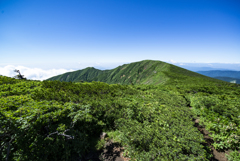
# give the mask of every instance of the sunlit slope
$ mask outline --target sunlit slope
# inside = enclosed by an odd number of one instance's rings
[[[161,84],[167,81],[168,78],[166,76],[163,72],[168,70],[170,64],[165,63],[160,61],[144,60],[145,61],[136,62],[128,64],[125,64],[109,71],[94,78],[90,81],[100,81],[112,84],[114,83],[127,84]]]
[[[223,81],[203,75],[185,69],[174,65],[170,65],[168,69],[169,70],[162,72],[168,77],[168,81],[166,83],[171,85],[178,84],[193,84],[193,85],[205,83],[203,84],[210,84],[215,82],[216,83],[222,83]]]
[[[106,70],[104,71],[93,68],[88,68],[74,72],[66,73],[62,75],[56,76],[49,79],[48,80],[70,81],[74,82],[85,81],[91,82],[92,81],[96,81],[105,82],[111,84],[153,84],[151,85],[158,84],[165,84],[166,82],[179,81],[192,81],[192,80],[196,81],[200,80],[217,81],[216,79],[210,78],[194,72],[178,67],[177,66],[160,61],[147,60],[143,60],[143,61],[126,64],[118,67],[111,70]]]
[[[48,80],[56,80],[70,82],[86,81],[88,80],[98,76],[99,75],[105,73],[103,72],[107,72],[107,70],[105,71],[99,70],[92,67],[87,67],[89,68],[86,68],[82,70],[72,71],[74,72],[69,72],[59,75],[49,78]]]

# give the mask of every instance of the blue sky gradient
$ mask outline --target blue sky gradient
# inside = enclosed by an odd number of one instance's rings
[[[37,0],[0,0],[0,66],[13,65],[19,65],[31,67],[46,68],[54,68],[75,69],[93,65],[94,66],[115,66],[125,63],[133,62],[147,59],[158,60],[170,62],[201,63],[240,63],[240,0]]]

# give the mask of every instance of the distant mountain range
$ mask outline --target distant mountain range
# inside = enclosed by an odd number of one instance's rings
[[[195,72],[202,71],[211,71],[215,70],[222,71],[234,71],[236,70],[232,70],[223,68],[219,68],[205,67],[191,67],[183,66],[185,67],[179,66],[185,69],[190,70]]]
[[[222,70],[226,71],[227,70],[236,71],[240,71],[240,63],[175,63],[173,64],[183,68],[196,72],[197,71],[201,71],[218,70]]]
[[[197,73],[210,77],[225,81],[229,82],[234,83],[240,84],[240,71],[223,70],[222,70],[212,70],[208,71],[197,71]]]
[[[225,77],[236,78],[240,79],[240,71],[236,71],[224,70],[211,70],[209,71],[197,71],[197,73],[205,75],[211,77]]]
[[[228,77],[214,77],[214,78],[225,81],[227,82],[240,84],[240,79]]]
[[[98,81],[105,82],[111,84],[118,84],[116,83],[123,84],[162,84],[166,83],[170,81],[187,81],[185,82],[194,81],[214,81],[218,82],[219,80],[208,77],[188,70],[171,64],[160,61],[148,60],[143,60],[143,61],[126,64],[122,65],[110,70],[101,70],[90,67],[84,69],[66,73],[56,76],[52,77],[46,80],[56,80],[70,82],[78,82],[85,81],[89,82],[94,81]]]

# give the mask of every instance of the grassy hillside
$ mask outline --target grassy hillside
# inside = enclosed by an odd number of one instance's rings
[[[111,84],[119,83],[120,84],[132,84],[130,83],[137,84],[161,84],[167,81],[168,78],[167,78],[163,72],[168,70],[170,64],[165,63],[160,61],[144,60],[146,61],[134,62],[136,63],[125,64],[114,69],[110,70],[104,74],[102,74],[92,79],[91,81],[98,81],[105,82]]]
[[[68,72],[61,75],[55,76],[48,79],[49,80],[56,80],[69,82],[73,82],[86,81],[98,76],[99,75],[104,73],[108,71],[106,70],[107,71],[102,71],[94,68],[92,67],[87,67],[89,68],[85,68],[85,69],[72,72]]]
[[[202,79],[215,81],[213,79],[209,78],[200,74],[178,67],[174,65],[159,61],[147,60],[143,60],[145,61],[136,62],[128,64],[123,65],[113,69],[104,71],[92,68],[88,68],[81,70],[73,72],[66,73],[61,75],[50,78],[47,80],[56,80],[69,82],[70,81],[75,82],[79,82],[80,80],[89,82],[93,81],[97,81],[104,82],[110,84],[151,84],[153,85],[166,83],[169,79],[173,80],[174,78],[185,80],[191,77],[195,77],[195,81],[203,80]]]

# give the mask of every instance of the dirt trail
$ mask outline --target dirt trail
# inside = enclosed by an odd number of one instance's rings
[[[215,149],[212,145],[212,143],[214,143],[213,139],[209,136],[210,133],[203,127],[200,125],[199,124],[199,120],[198,118],[193,120],[195,123],[195,125],[194,126],[198,128],[199,131],[203,134],[204,138],[206,141],[205,145],[209,147],[210,147],[211,150],[213,155],[213,158],[211,158],[211,161],[228,161],[225,155],[225,154],[229,152],[220,152]]]
[[[90,161],[88,160],[95,161],[128,161],[131,159],[129,158],[123,157],[123,147],[121,147],[119,143],[115,143],[111,141],[113,140],[110,140],[106,142],[105,147],[103,150],[99,151],[91,151],[83,158],[85,159],[77,160],[78,161]]]
[[[129,158],[123,157],[123,150],[124,150],[122,146],[121,148],[121,145],[117,143],[113,143],[111,140],[106,143],[106,147],[104,151],[101,156],[102,157],[104,161],[128,161],[131,159]]]
[[[129,158],[123,157],[123,151],[124,151],[123,147],[120,146],[120,144],[112,142],[112,140],[109,140],[105,145],[105,147],[103,151],[99,151],[91,152],[85,156],[85,159],[80,160],[83,161],[90,161],[88,160],[97,161],[128,161],[131,159]],[[225,155],[230,153],[228,151],[220,152],[215,149],[212,145],[212,143],[214,143],[213,139],[208,135],[210,134],[203,126],[199,125],[199,118],[195,119],[192,120],[195,122],[194,126],[198,128],[199,131],[203,134],[204,138],[206,141],[207,142],[203,144],[211,149],[211,154],[212,152],[213,156],[210,160],[211,161],[228,161]],[[191,106],[190,109],[192,109]]]

